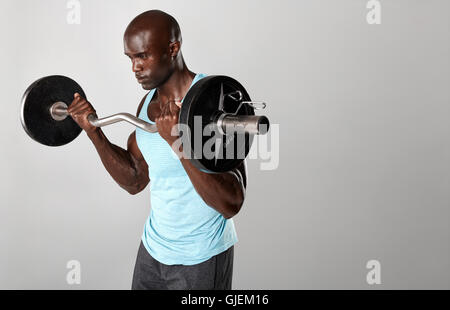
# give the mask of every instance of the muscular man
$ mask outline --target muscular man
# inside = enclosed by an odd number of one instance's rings
[[[131,289],[231,289],[234,245],[237,239],[232,217],[238,213],[244,201],[246,184],[246,163],[229,173],[211,174],[200,171],[187,159],[173,156],[171,146],[178,137],[170,135],[172,127],[178,123],[179,108],[184,97],[192,85],[206,75],[196,74],[187,68],[181,50],[182,39],[179,25],[173,17],[161,11],[151,10],[138,15],[128,26],[124,35],[124,52],[131,60],[136,79],[148,93],[141,101],[137,110],[137,117],[157,125],[158,133],[149,133],[137,128],[128,138],[127,151],[109,142],[100,128],[91,126],[86,117],[95,111],[90,103],[76,93],[68,111],[71,116],[82,128],[93,143],[107,171],[120,186],[132,195],[139,193],[150,183],[151,203],[150,214],[146,222],[137,256]]]

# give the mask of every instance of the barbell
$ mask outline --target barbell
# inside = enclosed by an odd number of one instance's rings
[[[180,109],[179,120],[180,135],[183,143],[183,149],[188,155],[194,166],[203,171],[219,173],[232,170],[238,166],[247,156],[255,135],[265,134],[269,129],[269,119],[265,116],[256,116],[253,110],[264,109],[266,105],[262,102],[253,102],[244,87],[237,81],[231,77],[220,75],[212,75],[201,79],[191,87],[184,98]],[[62,146],[72,141],[83,131],[69,115],[67,111],[75,92],[87,99],[85,93],[79,84],[70,78],[59,75],[53,75],[38,79],[27,88],[22,98],[21,115],[21,122],[24,129],[31,138],[40,143],[49,146]],[[98,119],[93,113],[87,117],[92,126],[101,127],[118,122],[124,121],[150,133],[157,133],[157,126],[144,121],[128,113],[120,113]],[[216,141],[211,147],[212,155],[204,156],[205,144],[212,139]]]

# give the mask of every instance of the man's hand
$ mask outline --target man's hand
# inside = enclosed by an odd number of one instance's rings
[[[67,110],[69,114],[78,125],[88,134],[95,132],[98,128],[90,124],[90,123],[87,119],[88,115],[93,114],[96,116],[96,111],[88,101],[79,94],[75,92],[74,98]]]
[[[170,101],[161,107],[161,113],[158,118],[156,118],[155,122],[158,128],[158,132],[162,138],[168,142],[170,146],[179,138],[179,134],[172,135],[172,127],[175,130],[179,120],[179,116],[180,108],[174,101]]]

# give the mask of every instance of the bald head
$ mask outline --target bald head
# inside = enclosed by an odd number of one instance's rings
[[[184,61],[180,51],[182,38],[180,28],[178,23],[171,15],[159,10],[151,10],[143,13],[134,18],[127,27],[124,34],[124,50],[126,55],[129,56],[133,64],[133,71],[138,79],[145,89],[150,89],[159,85],[165,81],[178,67],[184,64]]]
[[[134,18],[130,23],[126,29],[124,37],[130,37],[134,35],[138,35],[143,32],[150,34],[152,38],[157,37],[161,39],[161,41],[168,42],[166,43],[177,41],[181,42],[182,41],[180,28],[178,22],[170,15],[162,11],[158,10],[151,10],[143,13]]]

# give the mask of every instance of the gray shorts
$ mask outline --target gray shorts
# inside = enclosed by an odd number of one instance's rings
[[[234,246],[202,263],[194,265],[166,265],[159,262],[152,257],[145,248],[141,240],[138,252],[133,276],[132,285],[132,290],[227,290],[231,290],[233,265]]]

